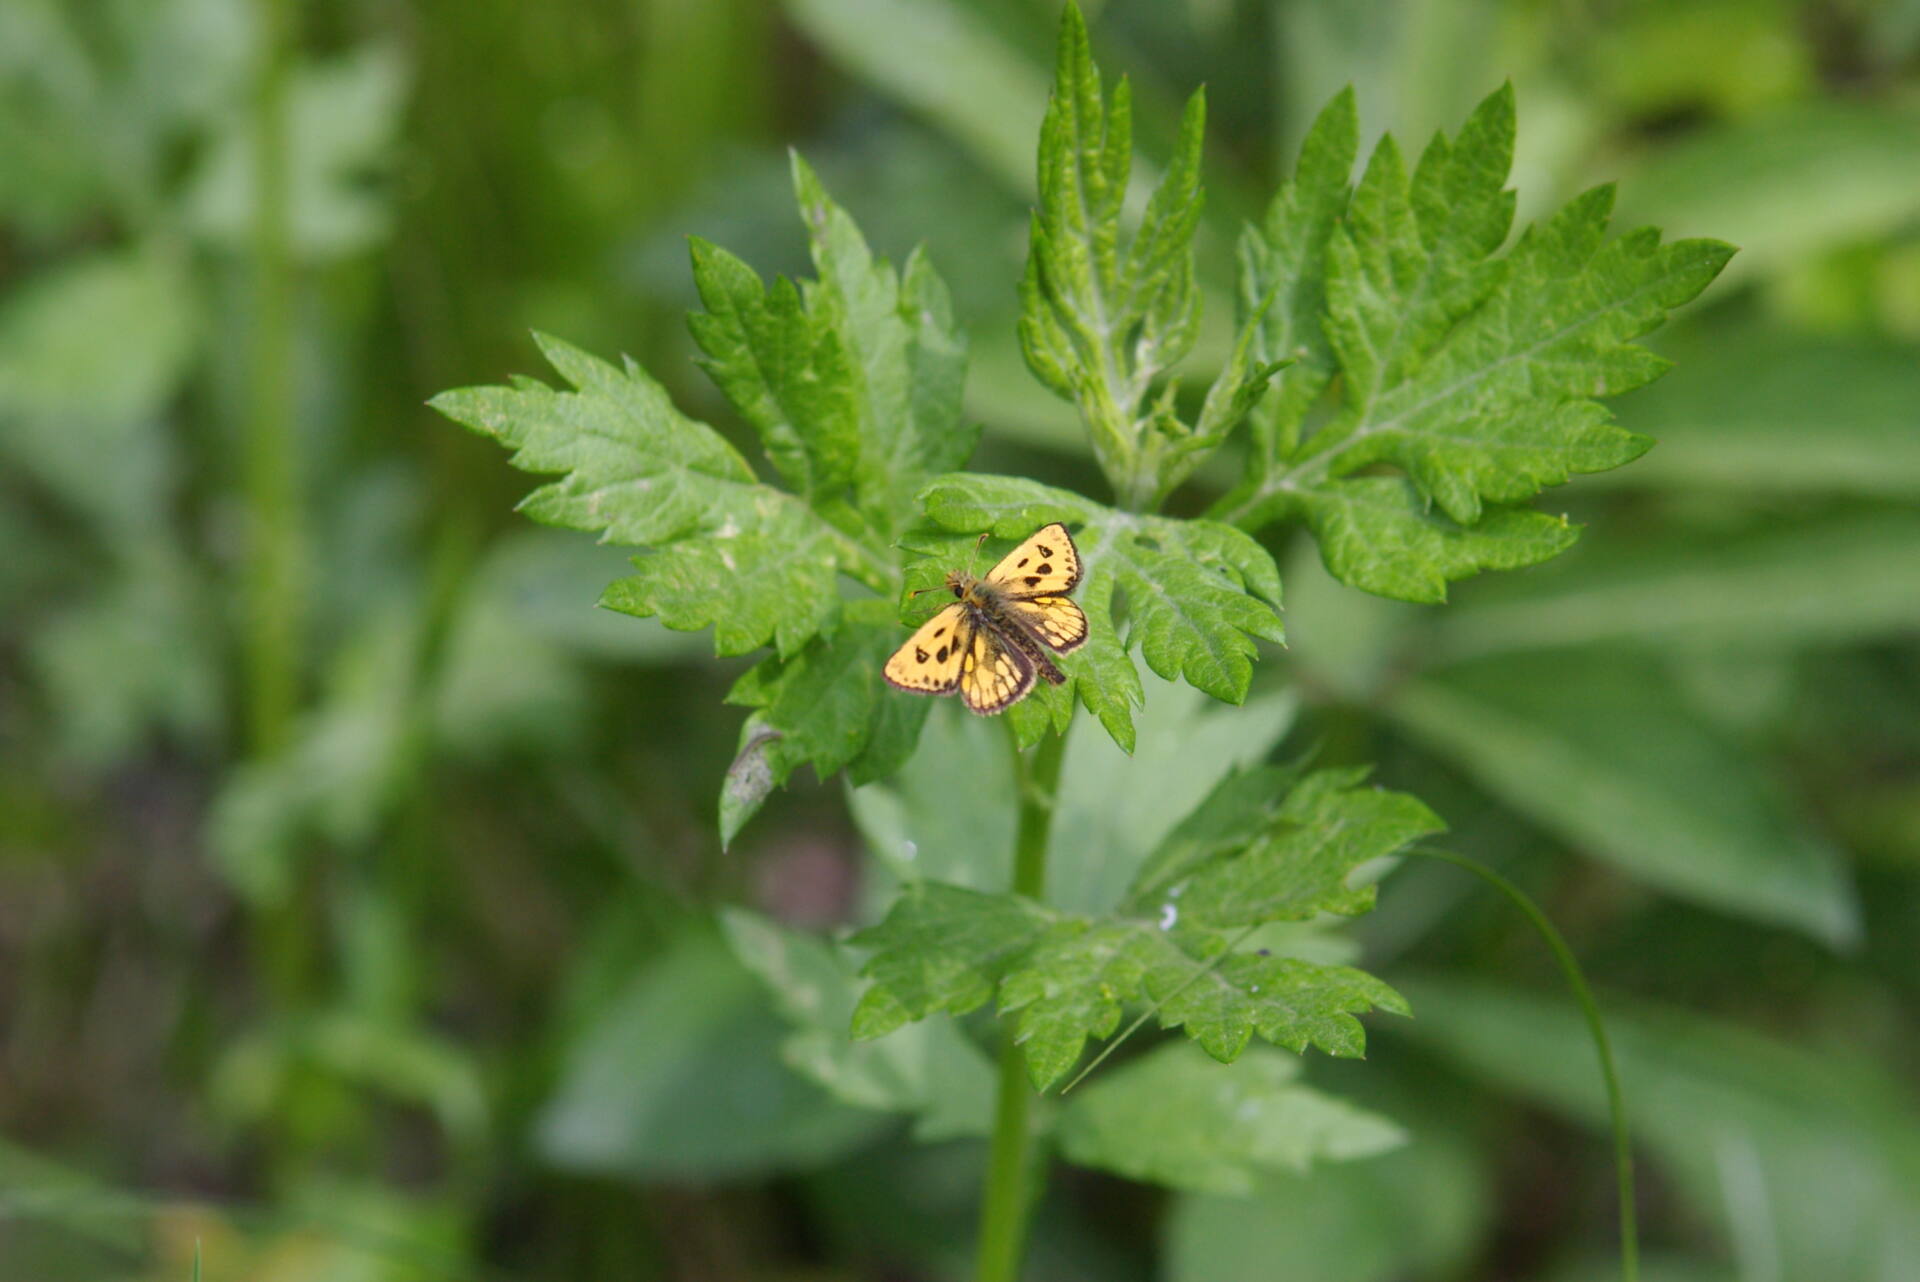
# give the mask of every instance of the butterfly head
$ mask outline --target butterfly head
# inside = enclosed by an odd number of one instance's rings
[[[946,578],[945,585],[955,598],[963,600],[972,599],[978,597],[981,581],[971,571],[957,569],[949,572]]]

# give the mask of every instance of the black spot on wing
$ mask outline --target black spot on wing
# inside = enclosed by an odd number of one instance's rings
[[[1025,576],[1024,581],[1028,587],[1034,587],[1041,581],[1039,576],[1035,575]]]
[[[1036,550],[1044,558],[1051,558],[1054,554],[1052,550],[1043,545],[1039,545]]]
[[[936,651],[935,658],[936,662],[942,663],[946,662],[948,656],[949,650],[948,646],[943,645]],[[919,654],[920,659],[925,662],[925,654],[922,650]]]
[[[915,652],[917,662],[925,663],[928,659],[928,653],[924,648],[916,647]]]
[[[1043,562],[1035,571],[1036,574],[1044,576],[1052,573],[1052,568],[1050,563]]]

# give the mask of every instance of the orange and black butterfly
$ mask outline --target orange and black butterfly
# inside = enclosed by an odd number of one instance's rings
[[[1063,525],[1053,522],[1031,535],[981,578],[961,569],[949,572],[945,585],[957,599],[922,625],[886,663],[883,676],[894,686],[914,693],[945,694],[958,690],[968,709],[985,716],[1001,712],[1029,692],[1038,676],[1058,685],[1066,678],[1046,652],[1070,653],[1088,639],[1088,622],[1082,610],[1067,596],[1081,580],[1082,568],[1076,547]]]

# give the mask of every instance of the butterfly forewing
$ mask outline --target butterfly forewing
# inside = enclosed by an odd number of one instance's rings
[[[988,715],[998,713],[1025,695],[1034,685],[1036,670],[1031,660],[1017,648],[1007,644],[986,626],[973,629],[970,649],[959,678],[959,687],[963,700],[973,712]]]
[[[886,680],[899,688],[920,693],[948,693],[961,684],[966,660],[972,644],[974,629],[963,605],[956,603],[945,607],[919,628],[888,660],[882,672]]]
[[[1071,591],[1080,581],[1082,569],[1077,550],[1063,525],[1054,523],[1043,527],[1006,555],[986,576],[987,581],[1014,599],[1061,596]]]

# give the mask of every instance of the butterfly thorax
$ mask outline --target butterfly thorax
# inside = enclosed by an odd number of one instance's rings
[[[966,571],[954,570],[949,573],[946,580],[946,586],[958,600],[967,605],[979,608],[991,608],[1000,604],[1003,599],[1003,592],[995,585]]]

